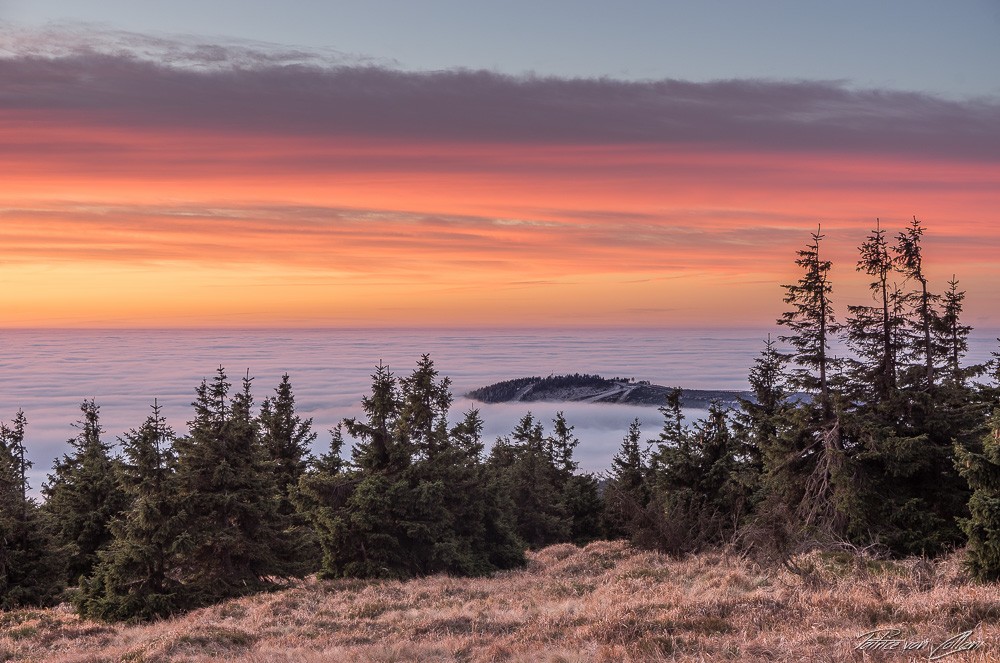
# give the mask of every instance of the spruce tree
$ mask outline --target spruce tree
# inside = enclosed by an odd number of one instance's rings
[[[447,545],[438,544],[437,557],[447,561],[449,572],[465,575],[482,575],[501,569],[509,569],[525,565],[524,543],[517,535],[512,505],[498,489],[484,462],[481,434],[483,423],[476,409],[467,412],[463,419],[451,429],[446,448],[425,461],[424,480],[438,480],[444,488],[444,504],[454,533],[442,538],[447,543],[449,536],[453,542]]]
[[[568,424],[563,411],[558,411],[554,420],[552,432],[546,439],[546,448],[556,470],[564,477],[570,477],[579,466],[573,459],[574,450],[580,442],[573,434],[574,427]]]
[[[396,470],[408,464],[411,460],[410,449],[399,449],[392,436],[397,422],[400,405],[400,400],[397,379],[381,361],[372,377],[371,394],[362,397],[362,409],[366,415],[367,421],[359,421],[354,418],[345,419],[343,423],[350,435],[361,440],[352,450],[352,462],[361,471],[374,473]]]
[[[123,456],[118,476],[121,487],[131,505],[110,524],[114,538],[109,547],[99,553],[100,560],[91,579],[85,580],[75,602],[82,616],[109,621],[142,621],[169,616],[185,607],[184,587],[179,579],[183,572],[180,562],[180,542],[187,519],[184,503],[179,498],[175,474],[176,458],[172,448],[173,432],[167,425],[158,404],[154,401],[151,414],[138,429],[133,429],[120,439]]]
[[[994,411],[990,424],[990,430],[977,445],[958,445],[956,452],[959,471],[973,490],[969,503],[969,517],[962,521],[962,527],[968,538],[966,549],[966,563],[974,577],[982,581],[997,582],[1000,578],[1000,409]]]
[[[979,374],[985,374],[987,378],[987,382],[976,384],[976,390],[978,399],[987,407],[991,409],[1000,408],[1000,338],[997,337],[998,349],[991,352],[991,358],[983,366]]]
[[[847,340],[860,359],[860,368],[853,383],[861,387],[859,396],[869,402],[886,400],[893,396],[897,387],[897,349],[896,340],[903,321],[897,313],[899,307],[895,290],[890,282],[894,267],[885,233],[877,219],[876,227],[859,247],[860,256],[856,269],[873,278],[868,287],[876,302],[876,306],[848,306],[850,316],[847,327]]]
[[[424,353],[413,372],[400,380],[402,396],[399,408],[396,433],[397,444],[405,449],[411,455],[430,459],[449,445],[447,415],[452,402],[452,396],[450,390],[451,378],[444,377],[439,379],[439,375],[429,355]]]
[[[700,470],[700,475],[695,486],[697,491],[710,506],[723,517],[724,521],[720,526],[732,532],[746,512],[748,492],[740,479],[746,459],[739,456],[737,442],[730,428],[728,410],[718,402],[711,402],[707,416],[696,423],[694,433]]]
[[[64,586],[65,561],[56,545],[35,501],[28,496],[27,470],[32,466],[26,455],[24,441],[27,420],[23,411],[19,410],[10,426],[0,421],[0,611],[33,606],[45,606],[53,604]]]
[[[789,450],[781,446],[779,433],[792,406],[785,367],[788,359],[778,351],[774,342],[768,334],[765,345],[755,360],[748,376],[752,397],[739,399],[739,411],[734,414],[734,431],[740,442],[740,453],[744,456],[747,469],[749,473],[746,477],[750,484],[759,488],[759,483],[770,469],[786,461]]]
[[[11,425],[0,422],[0,439],[2,446],[0,453],[4,454],[4,487],[5,493],[8,497],[3,503],[15,506],[13,512],[26,512],[29,502],[27,472],[33,464],[27,457],[24,440],[27,423],[27,418],[23,411],[19,409]]]
[[[958,290],[958,280],[953,276],[942,298],[942,305],[935,330],[936,345],[943,356],[947,379],[954,388],[963,386],[967,377],[982,371],[985,367],[977,366],[966,369],[962,367],[962,361],[968,349],[968,337],[973,327],[961,323],[961,319],[966,292]]]
[[[570,540],[576,544],[581,545],[600,538],[603,534],[602,523],[603,502],[600,497],[597,478],[591,473],[577,474],[578,464],[573,457],[574,451],[579,444],[579,439],[573,435],[574,427],[568,424],[563,411],[558,411],[553,421],[552,433],[546,438],[545,446],[555,472],[554,478],[561,500],[570,520]]]
[[[611,467],[604,489],[604,528],[609,537],[614,538],[624,537],[633,538],[642,526],[651,495],[648,483],[648,465],[647,454],[641,446],[641,428],[639,419],[633,419],[618,451],[612,460]]]
[[[262,402],[258,419],[262,444],[267,453],[268,458],[276,467],[275,479],[281,500],[280,508],[283,514],[290,514],[294,509],[290,501],[289,493],[298,482],[307,467],[311,445],[318,436],[312,430],[312,418],[304,419],[295,412],[295,399],[288,374],[284,374],[279,385],[275,390],[275,396],[267,398]]]
[[[673,553],[692,551],[708,545],[720,543],[731,536],[748,510],[750,490],[742,476],[748,459],[739,456],[739,446],[730,429],[727,411],[717,402],[711,403],[707,418],[697,421],[693,430],[683,425],[680,403],[681,391],[675,388],[668,396],[666,406],[661,408],[664,418],[664,427],[651,459],[650,477],[654,492],[652,501],[661,512],[660,522],[653,521],[653,528],[660,530],[658,547]]]
[[[513,505],[518,536],[534,549],[557,543],[570,541],[572,534],[572,517],[562,499],[562,485],[550,452],[550,445],[546,440],[543,425],[529,412],[522,417],[509,437],[498,439],[491,450],[488,463],[494,480]]]
[[[339,551],[334,543],[341,522],[338,511],[353,483],[345,479],[347,465],[341,455],[345,441],[343,437],[342,426],[338,424],[331,432],[331,440],[328,451],[315,459],[300,478],[296,489],[292,493],[292,498],[298,512],[306,518],[320,547],[322,557],[319,569],[320,576],[335,576],[340,561],[337,557]]]
[[[841,410],[840,397],[831,390],[831,373],[834,363],[829,355],[829,343],[841,329],[834,316],[831,298],[832,287],[829,277],[832,262],[822,259],[820,249],[824,237],[818,229],[811,237],[811,243],[798,252],[796,263],[805,272],[797,283],[783,286],[786,291],[785,302],[793,307],[776,321],[791,332],[778,338],[794,348],[789,358],[796,366],[791,372],[791,385],[813,395],[813,404],[800,404],[787,420],[782,446],[789,452],[782,469],[788,477],[788,495],[793,501],[794,507],[806,528],[822,530],[825,535],[839,535],[843,528],[843,518],[838,507],[853,489],[843,483],[847,476],[840,472],[845,458],[840,417]]]
[[[178,500],[185,510],[184,532],[178,544],[186,589],[196,605],[265,588],[272,584],[271,578],[287,576],[296,570],[289,560],[289,542],[283,532],[285,521],[279,511],[278,491],[274,479],[274,467],[260,441],[256,421],[252,414],[251,377],[244,378],[242,389],[230,398],[230,386],[224,370],[221,366],[212,382],[203,381],[196,391],[195,412],[187,436],[176,439]]]
[[[788,544],[787,537],[796,528],[788,522],[787,515],[802,493],[800,485],[802,458],[797,452],[801,448],[796,439],[788,434],[792,412],[797,408],[791,397],[785,368],[788,358],[777,350],[776,345],[769,334],[748,375],[751,398],[739,398],[739,409],[733,414],[733,429],[736,445],[736,456],[742,459],[743,471],[737,479],[742,485],[753,509],[752,519],[743,531],[751,540],[750,545],[757,548],[757,553],[780,552]]]
[[[641,424],[637,417],[631,423],[618,452],[612,460],[609,481],[619,491],[625,495],[630,496],[632,500],[639,505],[644,505],[648,500],[648,487],[646,483],[647,467],[647,454],[641,447]]]
[[[312,418],[304,419],[296,413],[294,396],[289,375],[284,374],[273,396],[264,399],[257,419],[261,444],[275,471],[274,478],[278,496],[278,510],[281,517],[279,526],[283,528],[288,547],[281,555],[294,566],[288,568],[298,575],[318,571],[320,562],[320,549],[317,539],[304,514],[298,512],[294,503],[293,494],[311,461],[310,448],[318,435],[312,430]]]
[[[794,387],[816,394],[824,420],[829,420],[833,413],[833,403],[830,391],[830,370],[833,363],[829,354],[829,342],[840,329],[835,319],[830,295],[832,291],[829,275],[832,262],[821,258],[820,247],[824,237],[818,229],[811,237],[812,242],[799,252],[796,262],[805,272],[796,284],[783,285],[786,291],[785,302],[793,307],[778,319],[778,324],[787,327],[791,333],[778,337],[782,342],[791,344],[793,351],[790,359],[798,366],[792,373]]]
[[[126,507],[126,499],[116,480],[116,463],[110,456],[111,445],[100,439],[104,431],[100,424],[98,406],[93,399],[83,401],[80,407],[83,417],[74,425],[81,432],[68,441],[74,451],[57,461],[42,490],[45,497],[44,510],[54,529],[56,539],[68,553],[67,580],[74,584],[91,574],[98,559],[98,552],[108,546],[112,539],[110,523]]]
[[[910,337],[916,356],[922,359],[923,376],[921,380],[913,380],[914,384],[922,383],[924,388],[929,388],[934,385],[935,364],[937,358],[932,336],[936,321],[935,305],[937,296],[929,292],[927,280],[923,265],[922,239],[925,228],[914,218],[906,229],[898,234],[896,244],[893,248],[896,265],[900,272],[909,279],[917,282],[917,289],[909,295],[913,303],[912,314],[909,320]]]
[[[431,359],[424,355],[411,375],[399,382],[381,363],[372,377],[372,393],[362,399],[365,420],[348,419],[343,422],[348,433],[357,439],[349,466],[334,461],[332,453],[301,480],[297,501],[316,527],[323,550],[323,575],[329,577],[406,577],[444,572],[465,575],[478,575],[524,563],[522,545],[513,532],[509,512],[480,460],[482,423],[477,412],[470,412],[460,424],[449,430],[447,419],[451,397],[448,378],[440,379]],[[338,453],[343,440],[338,431],[333,443]]]
[[[692,486],[696,482],[698,469],[692,440],[684,424],[681,406],[682,390],[674,387],[667,395],[666,404],[659,409],[664,418],[664,424],[650,459],[651,482],[660,496],[673,494]]]
[[[485,447],[482,437],[484,426],[484,422],[477,408],[472,408],[465,413],[461,421],[454,426],[451,431],[451,443],[469,458],[481,459]]]
[[[324,577],[404,577],[415,573],[405,555],[405,517],[402,512],[408,506],[409,492],[398,476],[412,461],[411,450],[401,448],[395,436],[400,408],[398,381],[385,365],[380,362],[372,376],[371,393],[361,398],[366,420],[344,419],[343,424],[349,434],[359,441],[352,448],[350,465],[335,472],[321,472],[302,480],[302,501],[318,533],[323,551],[323,567],[321,573]],[[342,444],[342,438],[337,434],[333,444]]]
[[[695,504],[691,485],[696,479],[697,467],[688,428],[684,425],[681,404],[682,390],[674,387],[667,395],[665,405],[658,408],[664,420],[662,429],[651,449],[648,481],[651,488],[651,500],[645,530],[632,537],[645,547],[654,547],[669,553],[677,553],[693,550],[701,545],[700,537],[692,536],[692,530],[701,516],[701,504]]]
[[[19,468],[11,449],[14,445],[11,440],[12,432],[5,423],[0,423],[0,597],[5,597],[10,585],[8,578],[11,567],[11,550],[15,537],[14,531],[18,517],[22,511],[19,495]],[[23,416],[21,411],[18,415]]]

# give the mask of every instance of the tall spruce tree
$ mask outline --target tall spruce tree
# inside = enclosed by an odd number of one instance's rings
[[[844,454],[840,416],[840,398],[831,389],[831,370],[835,363],[829,355],[829,343],[841,329],[835,318],[831,300],[832,285],[829,278],[832,262],[822,258],[820,248],[824,237],[818,228],[805,248],[799,251],[795,262],[804,272],[797,283],[782,286],[787,291],[784,301],[793,307],[778,319],[778,324],[787,327],[791,333],[778,337],[781,341],[790,344],[793,350],[789,358],[796,366],[791,373],[791,385],[812,395],[813,403],[800,404],[788,419],[783,445],[789,452],[783,466],[788,480],[787,496],[793,500],[794,508],[806,529],[818,530],[827,535],[839,535],[844,527],[843,518],[838,507],[851,489],[842,473]]]
[[[398,416],[396,433],[397,444],[405,449],[408,454],[425,458],[432,458],[449,446],[447,415],[452,402],[450,387],[450,378],[444,377],[439,379],[439,374],[428,354],[424,354],[418,362],[415,371],[400,380],[402,395]]]
[[[473,411],[451,431],[446,423],[451,397],[448,379],[440,379],[431,359],[424,355],[411,375],[399,382],[381,363],[372,377],[372,393],[362,399],[365,420],[345,419],[347,433],[359,440],[352,451],[352,462],[346,467],[335,462],[323,462],[301,480],[298,501],[315,526],[323,549],[323,576],[404,577],[444,572],[465,575],[477,575],[525,563],[521,546],[513,532],[508,515],[481,463],[481,421]],[[342,444],[341,436],[334,434],[334,447]]]
[[[125,507],[126,499],[116,480],[116,462],[109,456],[112,446],[101,439],[104,430],[100,424],[99,407],[94,400],[84,400],[80,407],[83,417],[74,426],[81,432],[67,442],[74,450],[57,461],[42,490],[45,497],[44,510],[49,521],[53,524],[56,539],[68,553],[67,580],[74,584],[91,574],[98,559],[98,552],[108,546],[112,539],[110,523]]]
[[[958,290],[958,279],[953,275],[942,298],[942,305],[935,331],[936,345],[943,356],[946,375],[951,387],[962,387],[969,376],[985,370],[985,366],[978,366],[963,368],[962,362],[968,350],[968,339],[973,327],[962,323],[961,317],[964,307],[966,292]]]
[[[172,446],[174,434],[167,424],[158,404],[154,401],[151,414],[138,429],[133,429],[120,439],[123,456],[118,475],[120,485],[131,505],[110,524],[114,538],[110,545],[99,553],[100,560],[91,579],[85,579],[75,602],[82,616],[109,621],[141,621],[167,617],[186,607],[180,554],[180,544],[188,515],[178,493],[175,473],[176,459]]]
[[[183,579],[193,604],[202,604],[264,588],[272,584],[271,578],[287,576],[296,570],[288,558],[289,554],[274,476],[275,469],[260,441],[256,421],[252,414],[253,400],[249,374],[243,379],[243,388],[230,399],[230,386],[225,371],[221,366],[212,382],[203,381],[196,391],[195,412],[187,436],[176,439],[178,500],[185,508],[184,534],[178,543]]]
[[[830,371],[833,363],[829,354],[829,343],[841,327],[836,323],[830,295],[832,290],[829,274],[832,265],[831,261],[822,259],[820,250],[823,237],[819,229],[811,235],[811,242],[803,249],[798,251],[797,265],[803,269],[804,273],[797,283],[782,286],[786,291],[785,302],[793,307],[778,319],[778,324],[789,328],[789,333],[778,338],[793,347],[791,359],[798,366],[792,373],[793,383],[796,387],[816,395],[824,421],[828,421],[833,415],[833,403],[830,391]]]
[[[645,519],[645,513],[650,501],[651,493],[648,483],[648,455],[642,447],[640,422],[637,418],[632,421],[619,449],[613,458],[604,490],[604,528],[608,536],[612,538],[626,537],[634,540]]]
[[[24,513],[29,508],[27,472],[33,464],[27,457],[24,440],[27,423],[27,419],[23,410],[19,409],[11,425],[0,422],[0,441],[2,445],[0,452],[4,454],[4,472],[3,477],[5,494],[9,497],[3,502],[14,506],[14,512]]]
[[[593,474],[587,473],[577,474],[578,464],[572,456],[580,440],[573,435],[574,427],[568,424],[563,411],[558,411],[553,421],[552,433],[546,438],[546,449],[555,472],[554,479],[560,494],[560,498],[570,519],[570,540],[581,545],[602,537],[602,519],[603,503],[600,496],[598,480]]]
[[[573,454],[580,441],[573,434],[574,427],[568,424],[563,411],[558,411],[554,419],[552,432],[546,439],[546,449],[557,471],[564,477],[570,477],[578,467],[578,463],[573,460]]]
[[[275,472],[274,478],[278,496],[278,509],[280,521],[288,547],[280,555],[292,564],[288,569],[298,576],[317,571],[320,564],[320,548],[314,531],[309,525],[306,517],[296,509],[293,495],[311,460],[310,447],[318,436],[312,429],[312,418],[304,419],[296,413],[294,396],[289,375],[284,373],[273,397],[264,399],[257,419],[262,447]]]
[[[681,388],[674,388],[667,395],[666,404],[659,409],[664,418],[664,424],[650,458],[650,469],[652,482],[660,496],[676,494],[693,486],[698,480],[699,469],[693,439],[684,425],[681,403],[682,393]]]
[[[334,474],[323,473],[302,482],[304,503],[319,535],[324,559],[321,575],[328,577],[402,577],[416,573],[405,556],[405,512],[409,498],[407,487],[397,476],[412,462],[411,450],[402,448],[395,436],[401,402],[397,378],[381,361],[372,377],[371,393],[362,398],[362,409],[366,416],[365,420],[345,419],[343,423],[348,433],[358,441],[352,449],[350,466]]]
[[[852,452],[848,470],[856,479],[857,490],[845,509],[850,519],[848,534],[860,542],[876,541],[897,554],[933,554],[959,541],[960,533],[955,520],[963,515],[968,490],[954,469],[953,446],[975,436],[983,415],[964,379],[976,371],[960,367],[969,328],[961,323],[963,293],[958,290],[954,278],[942,312],[938,310],[939,298],[929,292],[922,245],[924,229],[915,219],[898,237],[894,249],[894,266],[915,288],[903,297],[897,289],[889,296],[892,344],[896,360],[897,388],[887,393],[866,390],[868,373],[856,375],[852,406],[844,420],[844,436]],[[852,320],[851,345],[863,360],[870,357]]]
[[[476,409],[468,410],[462,420],[451,429],[450,457],[441,456],[436,460],[447,476],[446,484],[459,540],[469,542],[472,553],[467,556],[472,560],[483,560],[476,566],[468,566],[470,574],[478,574],[500,569],[510,569],[525,565],[525,543],[518,537],[513,505],[502,491],[485,463],[482,433],[484,423]]]
[[[739,411],[734,414],[733,430],[740,441],[740,453],[745,459],[745,464],[749,473],[747,477],[756,492],[767,471],[785,462],[790,451],[782,447],[779,432],[792,405],[789,401],[790,394],[785,369],[787,358],[777,350],[776,345],[769,334],[761,351],[755,359],[748,376],[752,397],[739,399]]]
[[[912,344],[916,356],[922,360],[923,375],[921,380],[913,380],[914,384],[922,383],[925,388],[930,388],[934,384],[936,356],[933,335],[936,319],[935,303],[939,297],[929,292],[928,281],[924,270],[922,240],[925,229],[914,216],[911,223],[897,235],[897,241],[894,247],[894,259],[900,272],[910,280],[916,281],[917,288],[908,296],[912,303],[912,313],[909,319],[910,336],[908,340]]]
[[[280,496],[280,509],[284,515],[294,512],[294,508],[290,500],[290,492],[298,483],[308,464],[311,445],[318,435],[312,431],[312,418],[304,419],[295,412],[295,399],[288,374],[284,374],[274,396],[265,399],[262,403],[258,420],[262,445],[266,451],[268,458],[275,466],[275,479]]]
[[[513,505],[518,536],[534,549],[571,540],[573,520],[562,497],[562,483],[552,457],[543,426],[529,411],[521,418],[509,437],[498,439],[491,450],[488,462],[493,480]]]
[[[54,603],[64,584],[65,562],[53,540],[47,523],[43,520],[38,506],[28,494],[27,470],[32,466],[26,455],[24,441],[27,418],[20,409],[10,425],[0,421],[0,611],[31,606],[46,606]]]
[[[856,269],[872,278],[869,288],[876,302],[876,306],[848,306],[850,315],[847,326],[847,340],[860,359],[860,368],[853,383],[861,387],[859,396],[867,401],[884,401],[893,396],[897,387],[897,347],[895,341],[903,321],[897,314],[898,306],[894,289],[890,281],[894,267],[885,233],[877,218],[876,227],[859,247],[860,256]]]

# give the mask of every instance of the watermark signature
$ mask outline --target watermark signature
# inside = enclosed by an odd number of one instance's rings
[[[953,635],[940,642],[933,642],[929,639],[919,640],[909,640],[901,637],[902,629],[877,629],[857,636],[858,643],[853,649],[863,651],[895,651],[911,653],[917,652],[926,653],[929,661],[936,661],[955,654],[977,650],[982,648],[983,642],[972,639],[972,630]]]

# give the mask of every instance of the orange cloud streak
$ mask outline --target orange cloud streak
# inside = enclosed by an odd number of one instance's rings
[[[914,213],[927,222],[929,260],[938,282],[958,271],[979,324],[998,324],[992,285],[998,277],[1000,165],[923,159],[744,152],[648,145],[556,146],[245,136],[237,132],[142,131],[94,125],[53,114],[34,117],[6,111],[0,118],[0,167],[8,174],[0,201],[0,277],[5,325],[356,325],[769,324],[781,309],[779,283],[795,279],[794,252],[821,221],[846,294],[854,301],[866,293],[853,268],[853,250],[878,216],[895,229]]]

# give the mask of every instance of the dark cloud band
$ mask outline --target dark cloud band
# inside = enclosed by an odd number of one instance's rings
[[[1000,102],[988,99],[953,101],[924,94],[852,89],[840,83],[741,80],[695,83],[673,80],[630,82],[607,79],[568,79],[502,75],[487,71],[410,72],[365,62],[256,45],[222,46],[118,35],[114,40],[99,32],[56,45],[56,40],[34,45],[22,36],[0,61],[0,112],[44,113],[66,122],[162,131],[228,131],[253,135],[285,135],[330,138],[341,137],[455,143],[589,145],[630,144],[784,152],[862,153],[1000,162]]]

